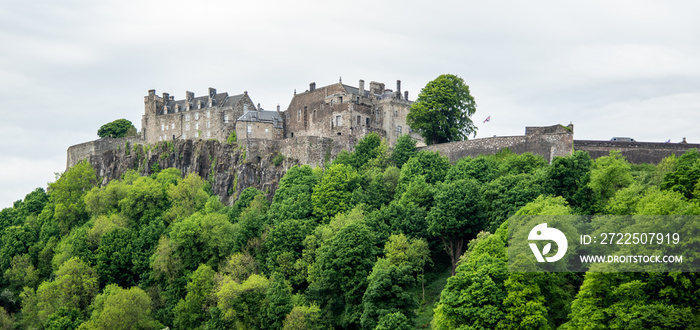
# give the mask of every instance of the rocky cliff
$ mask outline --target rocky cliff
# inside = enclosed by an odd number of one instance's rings
[[[280,179],[289,167],[299,164],[298,159],[286,158],[276,165],[273,161],[278,154],[273,147],[256,149],[255,155],[246,154],[247,148],[243,145],[223,143],[213,140],[189,140],[157,143],[155,146],[138,144],[128,140],[115,139],[109,143],[115,146],[99,150],[95,150],[83,158],[90,162],[104,185],[111,180],[120,178],[127,170],[134,169],[142,175],[148,175],[166,168],[178,168],[184,176],[193,172],[211,183],[212,192],[220,197],[223,203],[232,204],[240,192],[248,187],[255,187],[268,193],[269,197],[273,196]],[[80,159],[73,159],[73,164],[70,163],[71,156],[76,154],[81,145],[69,148],[69,167]]]

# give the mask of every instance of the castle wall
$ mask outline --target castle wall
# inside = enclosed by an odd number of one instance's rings
[[[81,161],[89,159],[90,156],[100,154],[108,151],[126,149],[127,146],[132,147],[137,144],[143,144],[144,142],[140,135],[136,136],[119,138],[112,138],[108,137],[97,140],[74,145],[68,148],[67,153],[67,168],[73,167]]]
[[[579,150],[588,152],[591,158],[594,159],[604,156],[608,156],[611,150],[619,150],[631,164],[641,164],[643,163],[656,164],[660,163],[663,159],[671,155],[680,156],[687,151],[691,149],[700,149],[700,144],[674,143],[633,142],[605,141],[579,140],[573,140],[573,146],[574,150]]]
[[[453,142],[428,146],[419,148],[419,150],[438,151],[449,159],[453,163],[464,157],[476,157],[480,155],[492,155],[507,148],[512,152],[518,154],[529,152],[535,155],[541,156],[546,160],[551,163],[554,157],[570,155],[573,149],[573,132],[561,125],[556,125],[547,127],[532,127],[526,128],[526,135],[522,136],[495,137]]]

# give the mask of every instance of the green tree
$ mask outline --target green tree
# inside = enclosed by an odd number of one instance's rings
[[[216,293],[218,302],[217,307],[222,311],[222,319],[231,322],[235,322],[237,328],[248,329],[260,329],[267,325],[263,323],[267,317],[266,311],[268,303],[266,297],[267,292],[270,282],[266,277],[260,275],[254,274],[240,284],[230,279],[225,279],[220,290]]]
[[[593,164],[591,171],[591,177],[589,185],[601,203],[606,203],[615,193],[615,192],[632,184],[633,178],[630,172],[631,168],[629,163],[625,159],[619,151],[611,150],[610,155],[598,158]]]
[[[279,273],[272,274],[270,285],[267,290],[266,296],[269,303],[267,310],[267,317],[268,327],[272,329],[281,329],[286,316],[293,310],[292,295],[292,289],[283,276]]]
[[[477,243],[470,246],[469,252],[457,267],[455,275],[449,278],[440,296],[440,300],[434,310],[433,329],[456,329],[460,327],[478,329],[495,329],[500,321],[507,315],[503,301],[507,295],[504,283],[508,276],[506,250],[507,227],[505,223],[492,235],[482,236]]]
[[[97,133],[100,138],[110,137],[115,138],[119,138],[128,136],[132,136],[137,134],[136,128],[134,126],[131,121],[124,119],[119,119],[103,125],[100,127]]]
[[[240,215],[250,204],[256,195],[265,194],[258,189],[254,187],[248,187],[242,191],[235,203],[232,206],[228,214],[228,216],[231,222],[237,222]]]
[[[391,159],[393,160],[396,167],[400,168],[413,156],[417,153],[416,145],[417,141],[412,138],[408,134],[404,134],[399,137],[393,151],[391,155]]]
[[[453,276],[456,270],[457,263],[464,250],[464,241],[475,237],[485,226],[485,219],[480,208],[482,203],[479,184],[475,179],[448,182],[438,185],[435,197],[435,205],[428,214],[429,231],[432,235],[441,239],[450,257]]]
[[[695,189],[700,181],[700,152],[696,149],[691,149],[678,158],[677,164],[675,166],[674,170],[666,174],[661,185],[661,189],[676,191],[682,193],[685,197],[689,199],[700,196],[694,194]]]
[[[97,182],[97,177],[95,171],[88,162],[82,162],[64,172],[56,182],[49,184],[49,201],[54,207],[53,219],[57,222],[62,234],[66,234],[71,228],[88,220],[85,205],[84,196]]]
[[[353,222],[343,228],[325,244],[318,249],[316,261],[311,270],[309,276],[312,280],[310,287],[311,295],[323,303],[323,307],[327,315],[331,316],[336,325],[343,327],[358,326],[363,311],[362,304],[362,297],[367,287],[367,277],[372,269],[376,252],[374,236],[362,222]]]
[[[148,294],[138,287],[134,287],[127,289],[123,289],[115,284],[109,284],[104,290],[102,294],[98,295],[92,305],[92,312],[90,320],[82,324],[80,329],[159,329],[164,327],[159,322],[155,320],[151,314],[152,306],[152,302]]]
[[[358,142],[355,146],[355,150],[352,154],[352,166],[356,169],[358,169],[371,160],[379,156],[379,148],[381,144],[381,139],[377,133],[370,133],[363,137]]]
[[[421,90],[416,101],[412,104],[407,118],[407,122],[411,128],[419,132],[427,145],[433,144],[465,140],[471,135],[476,133],[477,128],[470,118],[476,111],[476,105],[474,98],[470,95],[469,88],[459,76],[448,74],[444,74],[431,81]]]
[[[392,264],[390,260],[381,258],[375,264],[372,271],[368,277],[368,286],[362,298],[363,308],[363,312],[360,320],[363,328],[368,329],[372,329],[376,326],[379,319],[388,313],[400,312],[410,318],[415,316],[414,309],[418,306],[414,296],[408,290],[415,282],[415,277],[412,276],[413,271],[411,265],[406,263],[398,265]]]
[[[273,199],[268,215],[271,223],[278,223],[285,220],[292,219],[305,219],[311,216],[313,211],[312,198],[313,187],[317,184],[318,179],[312,171],[311,167],[307,165],[301,166],[294,166],[288,170],[280,181],[279,187],[275,193]]]
[[[133,265],[132,231],[122,228],[117,228],[104,235],[97,250],[96,263],[96,270],[103,284],[108,284],[115,283],[121,286],[127,287],[135,285],[139,280],[139,274],[132,273]]]
[[[319,307],[315,304],[310,306],[295,306],[289,313],[284,320],[283,329],[286,330],[318,330],[327,329]]]
[[[215,301],[212,295],[212,290],[214,286],[214,279],[215,273],[209,266],[202,264],[191,276],[186,288],[188,293],[185,298],[179,301],[174,310],[174,324],[177,329],[193,329],[198,327],[208,321],[206,312],[206,308],[214,305]]]
[[[377,325],[373,330],[409,330],[414,328],[409,320],[403,313],[399,312],[395,312],[386,314],[380,318]]]
[[[313,211],[314,215],[325,222],[338,213],[348,211],[351,207],[352,192],[358,187],[359,183],[357,172],[352,167],[342,164],[332,166],[327,170],[322,179],[314,188],[311,198],[313,205]]]

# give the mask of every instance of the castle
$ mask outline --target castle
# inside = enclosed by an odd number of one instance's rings
[[[365,135],[374,132],[386,140],[389,146],[393,146],[401,134],[409,134],[421,144],[422,138],[408,127],[405,120],[412,103],[408,98],[408,92],[401,94],[401,81],[397,80],[396,91],[385,88],[384,83],[372,82],[366,91],[364,80],[360,80],[357,88],[340,82],[316,89],[316,83],[310,83],[308,90],[302,93],[295,93],[286,111],[280,112],[279,105],[276,111],[263,110],[258,103],[256,107],[247,92],[231,96],[226,93],[217,93],[216,89],[210,88],[207,96],[195,97],[193,92],[187,91],[185,99],[176,101],[168,92],[159,97],[154,90],[149,90],[145,100],[145,112],[142,119],[141,137],[146,144],[154,144],[162,141],[196,139],[213,139],[225,142],[234,131],[238,140],[278,140],[290,138],[314,136],[342,141],[351,146]]]

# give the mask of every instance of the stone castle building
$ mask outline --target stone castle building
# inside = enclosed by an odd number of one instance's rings
[[[226,93],[217,93],[216,89],[210,88],[207,96],[195,97],[194,93],[187,91],[185,99],[176,101],[168,92],[159,97],[154,90],[150,90],[145,98],[145,113],[142,119],[142,137],[145,143],[153,144],[162,141],[196,139],[214,139],[224,142],[233,131],[240,140],[262,139],[267,140],[278,140],[287,138],[315,136],[349,142],[347,147],[352,147],[355,142],[367,134],[374,132],[385,138],[389,146],[393,146],[401,134],[409,134],[421,144],[422,139],[419,134],[412,132],[406,123],[406,118],[412,102],[408,100],[408,92],[401,94],[401,82],[397,81],[396,91],[386,89],[383,83],[371,82],[367,91],[364,81],[360,79],[358,88],[338,83],[319,88],[312,82],[308,91],[294,95],[286,111],[280,112],[279,105],[276,111],[263,110],[259,105],[256,107],[246,92],[242,94],[230,96]]]
[[[226,93],[217,93],[216,89],[210,88],[207,96],[195,97],[193,92],[187,91],[185,99],[181,100],[176,100],[166,92],[162,97],[156,95],[156,90],[149,90],[145,100],[145,112],[142,118],[142,137],[145,143],[154,144],[160,141],[198,139],[215,139],[224,142],[234,130],[237,119],[249,111],[257,110],[247,93],[230,96]]]
[[[360,79],[358,87],[347,86],[341,82],[323,87],[317,88],[314,82],[310,83],[308,91],[294,95],[287,110],[283,113],[285,124],[285,138],[290,138],[304,136],[317,136],[338,139],[345,139],[339,137],[349,137],[357,140],[370,133],[375,132],[387,140],[389,146],[393,146],[401,134],[409,134],[420,143],[422,139],[420,135],[411,131],[406,123],[406,118],[412,103],[408,98],[408,92],[401,94],[401,82],[397,81],[396,91],[386,89],[383,83],[371,82],[366,90],[364,81]]]

